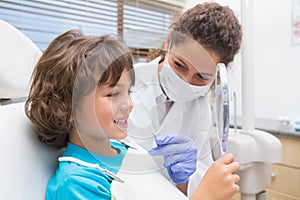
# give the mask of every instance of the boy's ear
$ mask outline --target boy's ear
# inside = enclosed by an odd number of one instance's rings
[[[69,120],[68,119],[69,125],[74,127],[74,119],[72,114],[71,113]]]
[[[72,123],[74,119],[73,120],[73,115],[71,114],[69,119],[69,123],[70,121]]]

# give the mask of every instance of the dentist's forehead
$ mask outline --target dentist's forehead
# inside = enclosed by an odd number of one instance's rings
[[[214,53],[209,52],[202,46],[197,42],[191,39],[186,39],[183,43],[173,44],[170,50],[173,55],[187,62],[193,66],[200,72],[210,74],[214,74],[216,70],[216,65],[218,62],[217,57]]]

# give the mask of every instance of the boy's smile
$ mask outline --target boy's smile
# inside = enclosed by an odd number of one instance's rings
[[[128,127],[128,119],[129,115],[126,115],[128,116],[121,117],[117,119],[114,120],[114,123],[122,130],[126,131]]]

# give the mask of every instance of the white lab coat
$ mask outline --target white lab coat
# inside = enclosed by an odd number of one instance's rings
[[[167,178],[163,176],[157,165],[147,151],[138,145],[134,144],[130,144],[130,146],[135,148],[129,148],[125,155],[119,170],[116,175],[124,181],[124,184],[114,180],[111,185],[111,192],[116,200],[164,200],[168,199],[177,200],[188,200],[188,198],[173,185]]]
[[[154,139],[153,134],[161,135],[162,134],[177,133],[192,137],[198,149],[198,159],[196,172],[190,177],[188,189],[188,197],[192,194],[198,186],[204,174],[213,162],[208,132],[211,124],[211,113],[209,99],[208,95],[186,103],[176,103],[175,101],[167,114],[164,108],[164,105],[166,101],[166,97],[163,93],[158,81],[158,63],[161,58],[158,58],[149,63],[140,63],[135,65],[136,81],[135,85],[132,90],[132,100],[134,104],[134,107],[129,119],[128,136],[128,140],[136,142],[148,150],[156,145]],[[156,159],[160,166],[163,166],[162,159]],[[163,116],[162,120],[159,119]]]

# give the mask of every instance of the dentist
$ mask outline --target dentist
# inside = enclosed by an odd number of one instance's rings
[[[213,160],[211,151],[212,147],[209,140],[209,130],[211,126],[211,119],[210,90],[216,76],[216,67],[218,63],[223,63],[228,66],[240,49],[242,34],[241,25],[231,9],[216,3],[199,4],[183,13],[171,26],[171,31],[163,49],[155,59],[148,63],[135,64],[136,82],[132,92],[132,99],[135,106],[130,117],[128,135],[130,139],[148,149],[150,154],[154,156],[162,156],[162,160],[157,159],[166,169],[171,180],[186,194],[190,197],[196,190],[202,179],[216,191],[220,191],[220,197],[231,196],[239,190],[236,184],[240,179],[235,173],[238,169],[232,155],[226,154],[216,161]],[[182,138],[188,138],[197,148],[197,169],[193,167],[192,155],[187,156],[186,150],[191,143]],[[204,176],[210,176],[214,179],[207,178],[203,179]],[[210,182],[206,180],[215,180]]]

